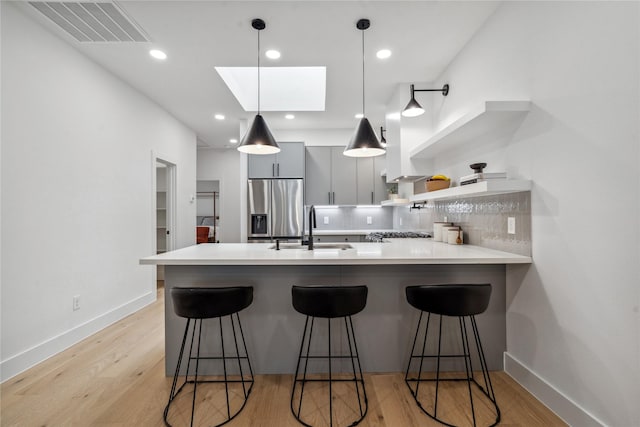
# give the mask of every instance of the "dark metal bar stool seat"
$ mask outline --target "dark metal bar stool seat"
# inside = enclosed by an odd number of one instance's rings
[[[438,422],[450,426],[455,426],[438,415],[438,394],[440,382],[445,381],[466,381],[468,390],[473,426],[477,426],[476,413],[473,399],[472,384],[478,387],[482,393],[487,398],[495,413],[495,419],[491,416],[490,426],[496,426],[500,421],[500,411],[496,401],[478,331],[475,315],[482,313],[487,309],[491,294],[491,284],[448,284],[446,285],[432,285],[410,286],[406,288],[406,297],[409,304],[421,311],[405,376],[405,381],[417,404],[423,412]],[[462,349],[462,354],[442,354],[442,316],[457,317],[458,319]],[[441,358],[464,358],[466,376],[462,378],[440,378]],[[431,314],[439,315],[437,354],[426,354],[425,349],[428,336]],[[480,385],[474,376],[469,338],[467,331],[467,321],[471,324],[477,355],[482,373],[484,386]],[[424,382],[435,383],[435,399],[427,409],[418,395],[420,385]],[[423,363],[426,358],[436,358],[436,375],[435,379],[422,378],[423,370]],[[421,354],[414,354],[423,316],[426,311],[427,317],[422,346]],[[408,376],[413,360],[420,360],[416,378]]]
[[[171,297],[176,315],[187,319],[184,333],[168,402],[164,410],[163,418],[166,425],[171,426],[167,419],[171,405],[187,384],[193,384],[193,398],[191,404],[191,412],[190,425],[193,426],[196,407],[196,395],[198,384],[207,383],[224,383],[226,402],[226,416],[223,421],[215,425],[220,426],[228,422],[241,412],[245,405],[254,383],[253,373],[250,362],[238,313],[250,305],[253,300],[253,287],[247,286],[237,286],[235,287],[201,288],[195,287],[184,288],[178,287],[171,289]],[[218,318],[221,349],[221,356],[200,355],[202,335],[202,320]],[[224,379],[216,380],[204,380],[198,378],[200,360],[221,360],[224,372]],[[222,320],[224,316],[229,316],[233,337],[235,352],[228,356],[225,347]],[[229,386],[235,383],[240,383],[242,387],[242,404],[237,410],[231,411]],[[239,379],[232,379],[228,373],[227,360],[235,360],[239,371]],[[184,356],[187,360],[184,382],[178,388],[177,385]],[[191,335],[188,355],[184,354],[186,343],[191,328]],[[237,332],[241,334],[243,355],[240,351]],[[243,369],[243,360],[248,368],[248,378],[246,378]],[[195,361],[195,371],[191,373],[191,361]],[[196,352],[194,356],[194,345],[197,337]],[[196,328],[198,332],[196,338]]]
[[[368,290],[366,286],[292,286],[292,299],[293,307],[300,313],[306,315],[305,323],[291,396],[291,410],[296,419],[305,426],[311,426],[301,418],[305,384],[309,382],[327,382],[329,386],[329,425],[334,426],[332,383],[337,382],[353,382],[358,402],[357,417],[349,426],[356,426],[365,416],[368,409],[368,403],[356,341],[351,316],[356,314],[363,310],[366,304]],[[326,318],[328,329],[328,354],[310,355],[310,351],[314,322],[315,318]],[[349,355],[333,355],[331,340],[331,322],[332,318],[344,318],[344,323],[348,345]],[[306,378],[309,359],[328,359],[328,379]],[[350,359],[353,378],[334,378],[332,371],[332,363],[333,359]],[[296,389],[300,383],[300,394],[299,399],[295,399]],[[299,376],[301,364],[304,359],[304,366],[302,377]],[[306,340],[306,354],[304,351]]]

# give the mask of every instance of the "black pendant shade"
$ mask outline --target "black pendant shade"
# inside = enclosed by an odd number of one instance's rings
[[[411,98],[409,102],[402,112],[402,115],[406,117],[415,117],[420,115],[424,113],[424,109],[421,106],[415,99],[413,92]]]
[[[252,27],[258,31],[258,55],[257,60],[258,82],[257,86],[258,88],[257,98],[258,102],[258,111],[253,122],[237,148],[238,151],[250,154],[256,154],[263,155],[272,154],[280,152],[280,148],[270,132],[266,122],[260,113],[260,31],[266,28],[265,22],[261,19],[252,19]]]
[[[373,130],[369,121],[366,116],[361,119],[357,126],[354,134],[343,153],[345,156],[354,157],[371,157],[385,154],[386,151],[383,145],[381,144]],[[365,66],[364,31],[370,27],[370,21],[367,19],[359,19],[355,27],[362,32],[362,111],[364,117],[365,110]]]
[[[449,85],[445,84],[441,89],[415,89],[414,84],[411,84],[410,87],[411,98],[409,102],[402,112],[402,116],[409,117],[415,117],[423,114],[425,111],[421,106],[415,99],[415,92],[441,92],[442,96],[447,96],[449,92]]]
[[[257,114],[251,126],[247,131],[240,144],[237,148],[239,151],[250,154],[273,154],[280,151],[279,147],[272,135],[262,115]]]
[[[378,140],[368,118],[362,118],[357,126],[354,134],[349,143],[345,149],[343,155],[351,157],[371,157],[385,154],[385,150]]]

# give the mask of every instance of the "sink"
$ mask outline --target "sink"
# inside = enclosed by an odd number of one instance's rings
[[[332,250],[342,250],[353,249],[352,245],[345,243],[313,243],[313,250],[321,250],[325,249]],[[308,246],[297,243],[280,243],[280,249],[282,250],[289,249],[308,250]],[[271,249],[276,249],[276,245],[273,245],[268,248]]]

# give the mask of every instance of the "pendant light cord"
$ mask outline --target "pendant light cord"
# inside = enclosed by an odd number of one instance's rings
[[[366,117],[365,112],[365,55],[364,34],[364,30],[360,30],[362,31],[362,111],[363,117]]]
[[[258,91],[257,95],[258,103],[258,116],[260,113],[260,30],[258,30],[258,50],[257,54],[258,74]]]

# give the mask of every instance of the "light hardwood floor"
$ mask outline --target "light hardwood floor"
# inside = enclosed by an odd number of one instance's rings
[[[163,426],[162,414],[172,381],[164,375],[163,289],[159,289],[158,301],[2,384],[0,391],[1,407],[0,426],[110,426]],[[403,427],[440,425],[423,414],[415,404],[400,373],[364,375],[370,404],[367,416],[360,425],[367,427],[376,426]],[[245,409],[228,426],[266,426],[273,427],[300,426],[290,412],[289,404],[292,375],[258,375]],[[563,422],[503,372],[493,372],[492,377],[502,416],[501,426],[565,426]],[[189,401],[177,402],[176,427],[186,425]],[[460,401],[448,405],[440,402],[441,411],[460,412]],[[215,407],[216,396],[209,394],[204,397]],[[312,411],[320,413],[324,403],[318,401]]]

